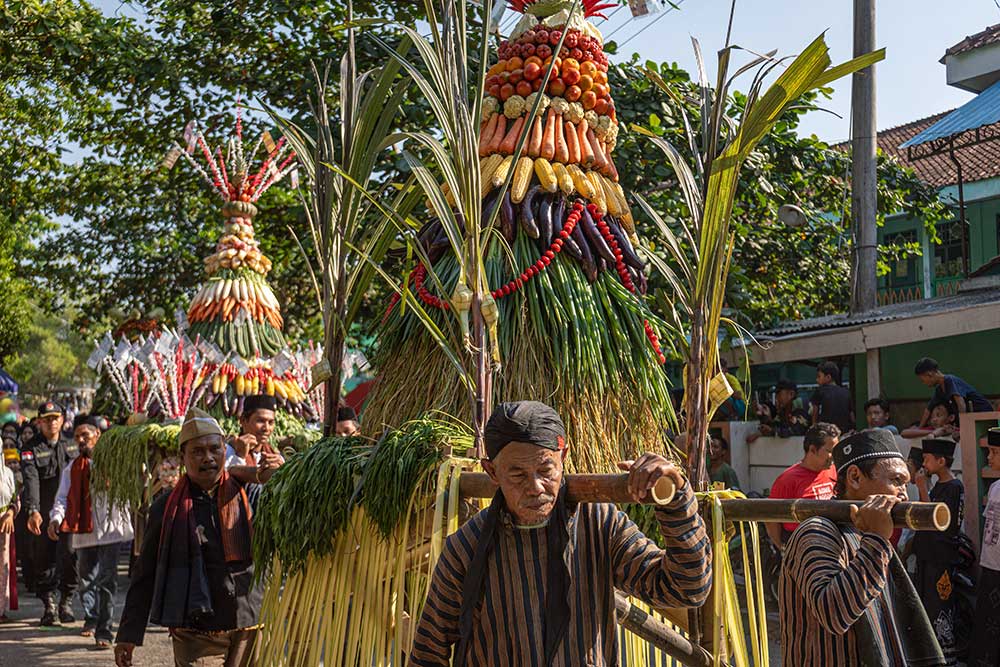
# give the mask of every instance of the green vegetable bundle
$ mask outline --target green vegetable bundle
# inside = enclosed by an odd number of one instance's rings
[[[94,451],[91,472],[93,493],[104,496],[111,506],[136,511],[141,506],[153,470],[163,456],[175,455],[179,452],[178,437],[181,426],[174,424],[164,425],[149,422],[133,426],[113,426],[100,437]]]

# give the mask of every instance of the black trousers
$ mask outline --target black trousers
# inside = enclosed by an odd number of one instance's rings
[[[70,546],[70,535],[61,533],[58,541],[51,541],[43,530],[42,535],[36,536],[29,533],[31,550],[30,557],[33,562],[36,578],[36,592],[39,598],[43,599],[58,590],[63,597],[72,597],[78,586],[78,580],[75,551]]]
[[[972,667],[1000,667],[1000,572],[981,566],[977,588],[977,597],[973,636],[968,664]]]

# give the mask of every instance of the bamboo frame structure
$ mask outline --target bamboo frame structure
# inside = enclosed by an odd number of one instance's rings
[[[720,501],[726,519],[734,521],[781,522],[801,522],[811,517],[822,516],[839,523],[851,523],[851,506],[860,506],[864,502],[856,500],[761,499],[722,499]],[[595,502],[634,503],[627,486],[628,474],[595,475],[572,474],[563,476],[568,486],[567,497],[570,502]],[[923,531],[945,531],[950,523],[950,511],[945,503],[917,502],[900,502],[892,510],[893,525]],[[466,497],[479,498],[492,497],[497,487],[485,473],[463,472],[459,484],[460,494]],[[674,497],[671,491],[668,500],[665,485],[655,490],[648,502],[664,504]],[[660,482],[670,481],[666,478],[661,478]]]
[[[685,665],[692,667],[711,667],[714,662],[712,655],[696,643],[691,641],[665,624],[634,605],[620,594],[615,593],[616,619],[621,626]]]

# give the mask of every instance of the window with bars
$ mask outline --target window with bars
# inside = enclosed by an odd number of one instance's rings
[[[935,279],[962,276],[962,239],[961,222],[957,220],[937,225],[937,233],[941,243],[934,246],[933,264],[932,268]]]

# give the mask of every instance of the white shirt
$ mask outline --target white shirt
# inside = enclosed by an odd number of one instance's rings
[[[120,508],[110,511],[104,496],[91,493],[93,528],[92,533],[77,533],[69,535],[71,548],[78,549],[133,540],[133,530],[129,511]],[[60,483],[49,518],[50,522],[55,521],[62,522],[65,517],[68,496],[71,484],[71,463],[64,468],[61,474]]]
[[[985,523],[983,533],[983,539],[980,560],[980,565],[995,571],[1000,571],[1000,482],[993,482],[989,489],[987,504],[984,510]]]

